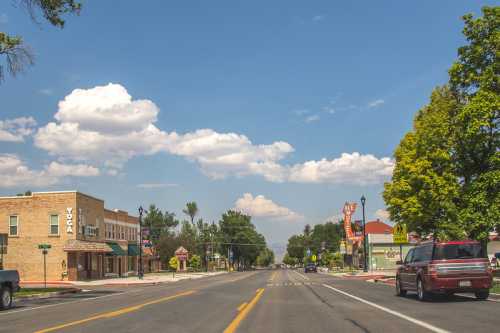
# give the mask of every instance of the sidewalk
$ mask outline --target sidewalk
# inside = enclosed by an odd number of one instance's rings
[[[151,285],[174,282],[189,279],[195,279],[228,273],[224,271],[218,272],[180,273],[175,273],[175,278],[171,272],[147,273],[141,281],[137,276],[121,278],[115,278],[99,280],[83,281],[47,281],[47,286],[73,287],[92,286],[117,286],[140,285]],[[43,286],[44,282],[42,281],[20,281],[21,287],[34,287]]]

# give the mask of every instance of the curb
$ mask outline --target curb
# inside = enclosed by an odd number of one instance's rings
[[[24,295],[16,296],[14,293],[14,298],[15,300],[36,299],[42,299],[54,297],[66,294],[71,294],[80,293],[82,290],[78,288],[68,288],[68,290],[65,290],[53,292],[44,293],[29,295]]]

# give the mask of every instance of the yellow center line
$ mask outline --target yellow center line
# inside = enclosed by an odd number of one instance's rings
[[[131,312],[139,310],[146,306],[155,304],[163,302],[174,299],[179,297],[191,295],[197,291],[192,290],[184,292],[151,301],[147,302],[137,305],[124,308],[114,311],[104,313],[83,319],[52,327],[40,330],[34,333],[44,333],[51,332],[65,328],[85,323],[91,321],[99,319],[104,319],[111,318],[125,314]]]
[[[239,312],[248,304],[245,302],[243,303],[237,308]]]
[[[230,324],[224,331],[223,333],[234,333],[240,324],[249,313],[259,300],[263,294],[264,290],[263,288],[259,288],[256,293],[254,297],[238,314]]]

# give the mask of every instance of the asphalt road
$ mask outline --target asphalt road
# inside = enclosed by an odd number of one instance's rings
[[[200,332],[405,332],[495,332],[500,326],[500,301],[479,301],[466,297],[439,298],[431,302],[419,302],[412,294],[405,298],[395,297],[393,287],[361,281],[336,278],[321,274],[305,274],[301,271],[285,270],[274,270],[226,274],[202,279],[152,286],[102,288],[73,295],[66,295],[55,299],[20,301],[13,310],[0,312],[0,332]]]

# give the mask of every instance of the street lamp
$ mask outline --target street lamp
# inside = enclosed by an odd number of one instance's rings
[[[366,231],[365,224],[365,207],[366,199],[364,195],[362,195],[361,200],[360,198],[362,205],[363,225],[363,239],[364,259],[364,272],[368,272],[368,265],[367,258],[368,260],[367,247]]]
[[[139,260],[138,277],[139,279],[143,279],[144,272],[143,271],[143,261],[142,254],[143,240],[142,221],[142,217],[144,210],[141,205],[138,210],[139,210],[139,228],[140,226],[139,234],[140,238],[139,243]]]

